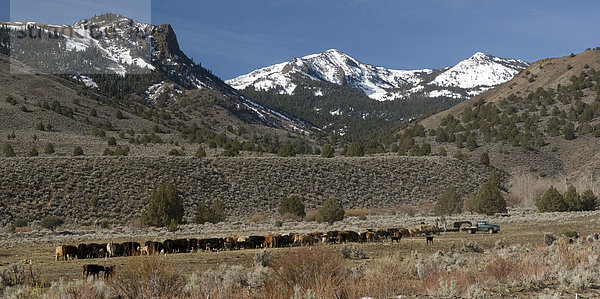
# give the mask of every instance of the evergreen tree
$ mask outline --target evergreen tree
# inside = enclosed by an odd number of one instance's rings
[[[495,213],[503,213],[507,211],[506,206],[506,202],[500,191],[499,187],[492,182],[493,181],[488,181],[482,185],[477,196],[476,211],[487,215],[492,215]]]
[[[489,166],[490,164],[489,156],[488,156],[487,152],[483,152],[480,156],[479,163],[482,165]]]
[[[278,210],[281,215],[290,214],[301,217],[303,217],[306,215],[305,211],[305,207],[301,200],[299,196],[295,195],[289,197],[283,198],[280,202],[279,208]]]
[[[435,210],[436,215],[451,215],[456,213],[460,213],[462,209],[462,203],[454,187],[450,185],[445,191],[440,198],[436,203],[434,210]]]
[[[539,212],[545,212],[566,211],[568,207],[564,200],[563,196],[553,187],[550,187],[540,198],[536,199],[536,206]]]
[[[360,157],[364,156],[364,150],[363,145],[357,142],[352,142],[346,151],[345,156],[350,157]]]
[[[473,133],[469,134],[468,134],[466,138],[466,146],[469,151],[471,151],[476,150],[474,149],[478,147],[475,136]]]
[[[332,225],[334,222],[343,220],[345,212],[340,203],[335,199],[329,197],[324,203],[317,211],[316,220],[319,222],[327,222]]]
[[[574,186],[570,185],[572,186],[569,186],[566,192],[564,193],[563,198],[568,208],[568,211],[582,211],[583,209],[580,197],[576,190]]]
[[[183,201],[179,196],[177,191],[172,184],[160,184],[154,191],[151,197],[146,211],[142,213],[142,222],[147,225],[163,227],[169,225],[173,219],[178,223],[181,223],[184,213]]]
[[[574,135],[575,130],[574,125],[571,121],[568,121],[565,125],[562,130],[563,135],[566,140],[571,140],[575,139],[575,133]]]
[[[334,149],[330,144],[325,144],[327,145],[324,145],[321,153],[321,157],[326,158],[333,158],[335,154],[335,150]]]
[[[596,210],[597,206],[597,198],[594,194],[590,189],[587,189],[581,196],[581,204],[582,210],[587,211],[589,211]]]

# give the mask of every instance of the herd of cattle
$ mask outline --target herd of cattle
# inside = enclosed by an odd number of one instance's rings
[[[438,232],[438,228],[431,224],[422,224],[412,228],[368,229],[359,233],[352,231],[337,231],[317,232],[306,234],[299,234],[293,233],[282,235],[270,235],[260,236],[213,238],[198,239],[194,238],[174,239],[168,239],[162,242],[146,241],[143,245],[137,242],[109,243],[100,244],[94,243],[74,245],[64,245],[56,247],[55,257],[56,261],[62,259],[67,260],[76,258],[81,259],[142,255],[182,253],[195,252],[201,250],[209,251],[242,249],[275,248],[294,246],[308,246],[318,243],[342,243],[353,242],[398,241],[403,237],[412,236],[427,235]]]

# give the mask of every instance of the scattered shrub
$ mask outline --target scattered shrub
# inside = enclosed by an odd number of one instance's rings
[[[204,202],[200,202],[196,210],[196,214],[194,220],[195,223],[202,224],[207,222],[215,224],[216,223],[222,222],[226,220],[226,211],[225,206],[220,200],[215,200],[209,208]]]
[[[343,259],[339,252],[325,248],[320,248],[318,251],[311,248],[300,248],[294,250],[289,253],[274,261],[273,272],[272,278],[267,281],[263,289],[262,296],[266,298],[295,298],[293,294],[304,293],[310,289],[312,294],[312,298],[346,298],[351,297],[347,293],[352,281]]]
[[[105,221],[105,220],[100,223],[100,228],[103,229],[109,229],[110,227],[110,223],[109,225],[108,221]]]
[[[83,156],[84,154],[84,153],[81,147],[79,146],[77,146],[74,150],[72,155],[75,156]]]
[[[44,228],[54,231],[55,229],[63,224],[64,224],[64,220],[57,216],[55,216],[51,215],[53,216],[48,216],[44,218],[40,221],[40,225]]]
[[[257,213],[259,214],[255,214],[250,217],[250,221],[253,222],[260,222],[265,221],[268,217],[268,215],[264,213]]]
[[[344,245],[341,249],[341,253],[343,258],[348,259],[352,258],[353,259],[365,259],[367,258],[361,246],[355,245],[350,246],[346,245]]]
[[[15,227],[26,227],[28,224],[28,220],[23,218],[19,218],[15,220],[13,224],[14,224]]]
[[[7,157],[15,157],[15,153],[13,147],[9,144],[5,144],[3,148],[3,152],[6,158]]]
[[[561,232],[561,235],[566,237],[569,238],[578,238],[579,236],[579,234],[575,231],[567,230],[565,230]]]
[[[126,261],[124,265],[117,266],[113,279],[108,280],[108,284],[120,295],[126,298],[158,298],[169,297],[180,292],[186,283],[184,279],[166,258],[162,257],[153,257],[142,259],[130,259]]]
[[[90,202],[90,203],[92,207],[97,207],[99,205],[99,201],[98,197],[94,195],[94,196],[91,197]]]
[[[201,158],[207,157],[205,156],[207,155],[203,147],[201,146],[199,146],[195,153],[195,157],[200,159]]]
[[[44,149],[44,153],[47,154],[51,154],[55,153],[55,149],[53,144],[49,142],[45,145]]]
[[[107,142],[109,146],[116,146],[117,142],[115,137],[110,137]]]
[[[477,242],[470,241],[466,242],[463,239],[463,247],[461,248],[461,252],[466,253],[470,252],[479,253],[483,253],[484,251]]]
[[[549,246],[550,245],[551,245],[556,241],[556,237],[553,234],[549,233],[545,233],[544,236],[544,243]]]
[[[487,166],[491,165],[490,164],[490,160],[488,155],[487,152],[484,152],[480,155],[479,164]]]
[[[36,147],[32,148],[28,151],[27,156],[30,157],[34,157],[39,156],[39,154],[36,148],[34,148]]]
[[[276,226],[274,227],[282,227],[283,223],[281,220],[276,220],[274,225]]]
[[[16,99],[15,99],[11,96],[7,96],[5,100],[6,100],[6,102],[14,106],[15,105],[18,103]]]
[[[305,207],[301,200],[299,196],[293,194],[292,196],[281,199],[278,211],[281,215],[287,214],[288,213],[297,216],[302,217],[306,216]]]
[[[254,259],[253,257],[254,265],[257,267],[268,267],[272,260],[272,256],[269,250],[264,249],[260,251],[259,251],[254,254]]]

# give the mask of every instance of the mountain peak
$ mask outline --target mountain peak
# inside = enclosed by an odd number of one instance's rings
[[[481,52],[477,52],[474,54],[469,58],[467,59],[474,60],[479,60],[487,58],[491,56],[491,55]]]
[[[227,81],[233,87],[237,89],[244,89],[248,87],[264,91],[275,90],[280,93],[293,95],[298,83],[295,78],[299,75],[314,81],[322,81],[352,87],[363,91],[366,96],[379,101],[400,99],[404,99],[418,93],[431,98],[444,97],[458,99],[471,97],[510,79],[529,64],[519,60],[499,58],[482,52],[478,52],[449,69],[435,70],[426,69],[418,70],[396,70],[379,67],[363,63],[337,49],[330,49],[320,53],[308,55],[301,58],[293,58],[288,62],[260,69]],[[450,87],[458,87],[464,90],[455,91]],[[432,80],[432,72],[437,76]]]

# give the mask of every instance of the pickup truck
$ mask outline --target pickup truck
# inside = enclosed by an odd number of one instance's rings
[[[500,226],[492,224],[491,224],[487,221],[478,221],[476,226],[463,227],[462,230],[468,232],[466,233],[475,234],[477,230],[478,231],[486,231],[490,233],[498,233],[500,229]]]

